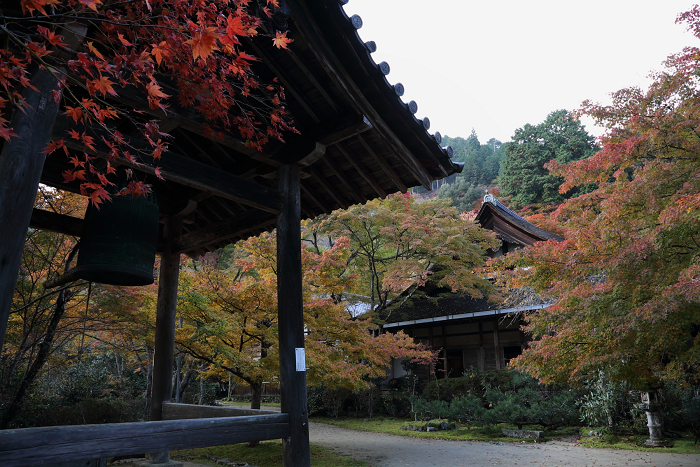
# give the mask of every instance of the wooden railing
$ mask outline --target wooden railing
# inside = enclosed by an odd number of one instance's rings
[[[197,412],[210,418],[198,418],[144,422],[91,425],[58,426],[4,430],[0,431],[0,467],[25,467],[56,464],[89,459],[102,459],[107,457],[195,448],[283,438],[289,438],[289,414],[267,412],[263,415],[241,415],[240,409],[199,406],[188,406],[184,404],[164,404],[163,415],[170,417],[186,411],[196,418]],[[258,411],[244,410],[243,412],[262,413]],[[69,465],[100,465],[83,463]]]

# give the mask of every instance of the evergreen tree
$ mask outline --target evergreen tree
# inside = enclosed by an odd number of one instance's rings
[[[485,191],[485,187],[470,184],[464,177],[458,176],[454,183],[443,185],[438,192],[438,198],[443,199],[448,198],[452,199],[453,206],[460,212],[468,211],[474,208],[475,203],[484,196]]]
[[[511,197],[511,206],[518,208],[533,204],[560,204],[565,198],[569,198],[579,193],[575,188],[564,194],[559,194],[559,187],[563,182],[563,178],[549,173],[545,166],[552,159],[562,164],[590,157],[597,149],[593,138],[579,121],[575,119],[565,110],[558,110],[549,114],[545,121],[536,126],[528,124],[516,130],[511,142],[505,143],[505,159],[501,166],[499,187],[503,195]]]

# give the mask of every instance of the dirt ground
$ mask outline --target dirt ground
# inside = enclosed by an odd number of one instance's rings
[[[310,443],[329,448],[335,452],[368,462],[375,467],[403,467],[407,466],[428,467],[495,466],[503,467],[518,466],[557,467],[563,466],[582,467],[622,466],[631,467],[700,467],[700,455],[688,455],[585,448],[573,442],[555,441],[539,444],[519,443],[449,441],[425,439],[349,430],[334,426],[311,423],[310,428]]]
[[[637,467],[700,467],[700,455],[667,454],[607,449],[593,449],[580,446],[572,441],[552,441],[542,444],[489,442],[449,441],[408,437],[350,430],[330,425],[310,423],[310,442],[315,445],[324,446],[339,454],[370,463],[374,467],[449,467],[482,466],[518,467],[522,466],[543,467],[603,467],[614,466]],[[183,467],[210,467],[192,462],[183,462]],[[138,464],[122,462],[118,467],[132,467]]]

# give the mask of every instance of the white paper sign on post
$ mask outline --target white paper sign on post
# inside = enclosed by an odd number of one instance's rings
[[[303,372],[306,370],[305,355],[305,349],[303,348],[295,348],[296,362],[296,371],[299,372]]]

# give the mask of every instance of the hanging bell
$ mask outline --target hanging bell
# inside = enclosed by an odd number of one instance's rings
[[[86,210],[82,235],[80,242],[77,265],[72,272],[78,278],[94,282],[114,285],[131,286],[147,285],[154,282],[153,272],[159,231],[159,208],[155,194],[151,193],[139,196],[127,195],[115,195],[120,184],[123,188],[126,183],[120,182],[112,194],[111,201],[102,203],[99,210],[91,203]]]

